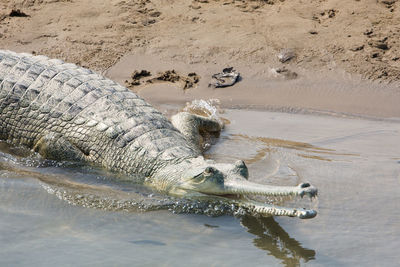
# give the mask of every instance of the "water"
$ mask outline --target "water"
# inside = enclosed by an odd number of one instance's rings
[[[94,266],[123,266],[127,265],[150,266],[240,266],[397,266],[400,261],[398,253],[400,230],[400,161],[399,122],[366,120],[336,117],[239,110],[227,110],[222,116],[230,121],[218,142],[207,152],[207,156],[218,161],[232,162],[239,158],[247,161],[250,171],[250,180],[279,185],[293,185],[307,181],[319,188],[319,198],[315,201],[291,199],[283,201],[286,206],[308,205],[318,210],[317,218],[309,220],[282,217],[266,218],[224,216],[214,217],[196,214],[177,214],[157,207],[170,208],[174,200],[153,193],[103,171],[79,165],[44,161],[28,151],[0,144],[0,167],[0,266],[38,265],[43,266],[65,265]],[[82,207],[96,203],[93,208]]]

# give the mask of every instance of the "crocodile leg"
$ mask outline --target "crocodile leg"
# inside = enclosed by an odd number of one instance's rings
[[[172,124],[185,136],[188,141],[194,145],[196,149],[199,149],[200,151],[205,150],[208,148],[206,144],[209,139],[213,136],[217,136],[218,137],[223,127],[217,120],[211,118],[185,112],[181,112],[171,117]]]
[[[40,138],[36,143],[33,148],[38,153],[45,158],[54,160],[65,161],[84,161],[88,155],[83,151],[69,141],[60,134],[56,133],[48,133]]]

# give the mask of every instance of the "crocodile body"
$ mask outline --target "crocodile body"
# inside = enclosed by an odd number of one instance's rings
[[[180,197],[223,201],[258,214],[294,216],[302,218],[313,218],[316,214],[314,210],[294,209],[273,206],[245,199],[243,195],[308,195],[312,197],[317,194],[317,190],[306,182],[294,187],[260,185],[248,181],[248,171],[244,161],[238,161],[234,164],[215,163],[202,157],[199,143],[202,132],[222,130],[219,123],[209,118],[182,112],[172,117],[172,123],[158,111],[128,89],[94,72],[76,65],[45,57],[0,50],[0,138],[14,144],[26,146],[40,153],[44,157],[57,160],[81,161],[100,166],[112,171],[123,173],[135,180],[166,194]]]
[[[158,111],[128,89],[89,70],[58,60],[50,60],[46,57],[15,53],[7,51],[0,51],[0,123],[1,127],[0,138],[16,144],[20,144],[43,151],[48,157],[60,160],[66,159],[81,160],[102,166],[113,171],[150,176],[159,168],[170,162],[199,156],[199,151],[192,148],[183,135]]]

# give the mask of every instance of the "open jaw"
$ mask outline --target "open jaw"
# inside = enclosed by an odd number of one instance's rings
[[[293,187],[291,186],[271,186],[258,184],[247,181],[240,180],[240,182],[232,182],[224,184],[223,189],[218,192],[202,192],[209,196],[213,196],[217,198],[233,204],[248,211],[249,213],[270,216],[281,216],[298,217],[302,219],[307,219],[315,217],[317,214],[316,210],[300,208],[289,208],[277,206],[256,201],[244,197],[249,196],[298,196],[302,197],[306,195],[312,198],[317,196],[317,189],[308,183],[303,183]]]
[[[242,207],[246,209],[251,213],[254,214],[274,216],[280,216],[297,217],[303,219],[308,219],[313,218],[317,215],[316,211],[311,209],[297,208],[290,208],[278,206],[249,200],[241,200],[238,204]]]

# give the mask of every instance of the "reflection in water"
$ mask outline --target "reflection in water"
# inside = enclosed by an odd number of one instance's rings
[[[103,181],[98,181],[99,176],[94,173],[88,172],[84,172],[79,168],[69,169],[57,168],[58,171],[63,171],[63,173],[51,173],[47,172],[46,168],[36,168],[28,167],[5,161],[0,157],[0,177],[13,178],[35,178],[47,192],[72,205],[110,211],[116,211],[137,212],[161,210],[168,210],[174,213],[186,213],[203,214],[211,216],[232,215],[240,215],[247,212],[252,213],[241,207],[222,200],[212,198],[198,199],[192,199],[176,198],[155,192],[145,186],[128,182],[124,182],[111,176],[102,177]],[[86,183],[94,180],[93,184]]]
[[[244,216],[241,220],[241,224],[248,229],[248,232],[257,236],[253,242],[256,247],[269,252],[269,254],[282,261],[285,266],[299,266],[302,259],[306,262],[315,259],[315,251],[311,249],[303,248],[299,242],[293,238],[291,238],[287,232],[271,217],[264,217]]]
[[[51,173],[46,173],[46,168],[34,168],[18,165],[0,160],[0,175],[9,178],[33,178],[39,180],[41,185],[48,193],[56,195],[60,199],[72,205],[111,211],[127,211],[131,212],[167,209],[174,203],[172,199],[168,197],[156,194],[144,186],[138,184],[121,182],[110,174],[109,176],[101,177],[102,182],[98,180],[99,176],[92,169],[92,172],[83,172],[81,168],[68,169],[58,168],[64,173]],[[94,181],[94,184],[88,184],[85,180]]]

